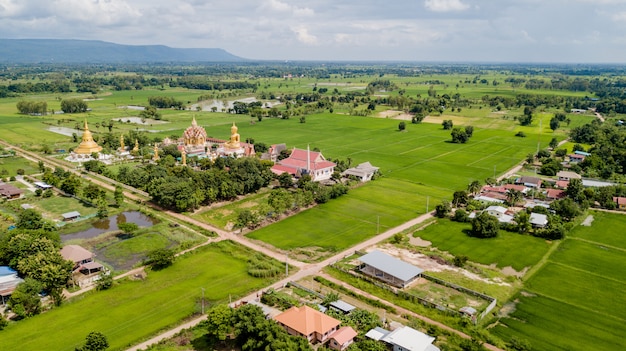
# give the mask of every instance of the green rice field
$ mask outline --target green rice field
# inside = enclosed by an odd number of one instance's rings
[[[626,215],[593,211],[591,215],[595,218],[591,226],[579,226],[573,229],[569,236],[551,255],[547,264],[528,280],[524,290],[514,298],[515,309],[508,317],[502,318],[493,330],[496,334],[506,339],[512,337],[529,340],[535,350],[618,350],[626,348],[626,341],[623,337],[623,327],[626,320],[626,308],[623,302],[623,297],[626,293],[626,243],[622,234],[626,229]]]
[[[247,274],[247,259],[251,254],[248,250],[230,242],[221,242],[204,247],[177,259],[173,265],[160,271],[149,271],[147,279],[138,281],[126,281],[105,291],[87,293],[65,303],[59,308],[10,325],[0,333],[0,350],[48,350],[71,351],[83,343],[86,335],[92,331],[99,331],[107,337],[110,344],[110,350],[122,350],[145,339],[159,331],[176,324],[182,320],[200,311],[201,288],[205,288],[205,296],[208,305],[227,302],[230,296],[236,298],[268,284],[268,279],[254,278]]]

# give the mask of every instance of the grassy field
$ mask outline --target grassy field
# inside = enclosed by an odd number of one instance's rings
[[[590,212],[595,217],[591,226],[579,226],[573,229],[569,236],[550,257],[548,263],[529,279],[524,290],[514,300],[516,304],[514,312],[507,318],[500,319],[500,323],[494,328],[494,332],[504,338],[514,336],[532,341],[533,349],[568,350],[614,350],[626,348],[626,342],[623,337],[623,326],[626,321],[626,311],[622,299],[626,291],[626,242],[620,234],[626,229],[626,219],[624,215],[599,212]]]
[[[499,237],[490,239],[483,239],[471,237],[465,234],[463,230],[470,229],[470,225],[466,223],[459,223],[446,220],[438,220],[435,224],[429,225],[424,229],[413,234],[431,242],[433,246],[441,250],[446,251],[454,255],[466,255],[471,261],[488,265],[495,264],[501,268],[508,266],[520,271],[537,263],[547,252],[550,246],[554,244],[538,238],[504,231],[500,231]]]
[[[228,302],[229,295],[234,298],[267,285],[270,280],[250,277],[247,273],[247,259],[251,254],[248,250],[230,242],[223,242],[210,245],[177,259],[173,266],[160,271],[149,272],[148,278],[142,281],[127,281],[106,291],[88,293],[66,303],[58,309],[10,325],[0,333],[0,350],[49,350],[70,351],[81,344],[88,333],[92,331],[99,331],[107,336],[112,350],[121,350],[146,338],[160,330],[177,323],[199,311],[201,292],[201,288],[205,288],[205,297],[209,304]]]
[[[38,168],[37,164],[20,157],[6,157],[4,158],[0,158],[0,177],[5,178],[17,175],[17,170],[22,169],[26,175],[33,174],[38,172]]]

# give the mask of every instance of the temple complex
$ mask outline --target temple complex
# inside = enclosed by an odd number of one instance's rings
[[[233,157],[252,156],[256,155],[254,149],[254,145],[249,143],[241,142],[241,137],[238,132],[238,128],[234,122],[231,128],[231,134],[229,140],[224,140],[208,137],[205,129],[199,125],[194,117],[190,126],[183,133],[182,137],[177,140],[167,138],[162,141],[163,146],[175,144],[182,153],[184,152],[186,162],[188,157],[207,158],[213,160],[219,157],[224,157],[229,156]]]

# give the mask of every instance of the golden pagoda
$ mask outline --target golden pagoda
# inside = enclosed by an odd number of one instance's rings
[[[184,148],[181,151],[182,165],[185,166],[187,165],[186,160],[186,152]]]
[[[100,152],[103,148],[97,144],[93,139],[92,135],[88,127],[87,121],[85,119],[84,124],[84,131],[82,136],[82,140],[78,147],[74,151],[74,153],[79,154],[91,154],[95,152]]]
[[[138,141],[139,140],[135,139],[135,144],[132,150],[134,152],[138,152],[139,150],[139,146]]]
[[[225,143],[225,147],[229,149],[238,149],[241,147],[240,142],[240,135],[237,133],[238,129],[234,122],[231,128],[231,136],[229,141]]]
[[[125,147],[123,134],[120,134],[120,147],[119,151],[122,152],[126,151],[125,150]]]

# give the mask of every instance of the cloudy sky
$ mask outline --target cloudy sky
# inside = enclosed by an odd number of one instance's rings
[[[238,56],[253,59],[302,60],[372,60],[498,62],[593,62],[626,63],[626,0],[309,0],[0,0],[0,38],[96,39],[124,44],[141,45],[161,44],[173,47],[196,48],[220,47]]]

